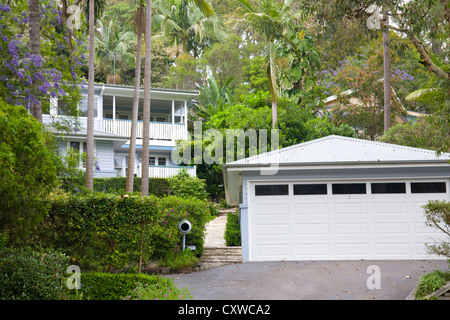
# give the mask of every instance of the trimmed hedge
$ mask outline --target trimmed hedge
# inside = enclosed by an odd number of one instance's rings
[[[127,296],[137,287],[139,283],[148,285],[159,284],[163,286],[175,286],[172,279],[168,278],[163,278],[156,276],[151,276],[146,274],[128,273],[124,274],[102,273],[81,273],[81,291],[83,300],[121,300]],[[76,290],[72,290],[72,294],[74,294]]]
[[[136,270],[140,260],[145,261],[161,259],[171,252],[179,250],[182,243],[182,235],[178,229],[178,223],[183,219],[188,219],[192,224],[192,231],[187,236],[187,243],[197,246],[195,254],[199,256],[203,253],[203,240],[205,229],[205,225],[210,215],[210,206],[204,201],[194,198],[181,198],[173,196],[162,197],[133,195],[119,196],[101,193],[90,193],[78,195],[60,195],[48,200],[49,210],[48,215],[36,231],[36,237],[35,242],[47,247],[63,249],[72,258],[73,262],[85,270],[107,271],[120,270]]]
[[[126,181],[126,177],[113,177],[109,178],[94,178],[94,192],[101,192],[119,195],[125,194]],[[160,197],[168,195],[170,193],[170,189],[168,179],[164,178],[149,178],[149,194],[151,194]],[[74,193],[83,192],[85,189],[85,178],[65,178],[61,179],[61,187],[65,192]],[[133,191],[139,193],[141,186],[141,178],[135,177],[133,180]]]
[[[229,213],[227,215],[227,220],[225,233],[224,238],[227,246],[241,246],[241,234],[240,230],[239,217],[237,214]]]

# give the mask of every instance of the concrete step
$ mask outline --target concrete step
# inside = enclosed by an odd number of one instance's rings
[[[232,247],[222,246],[220,247],[205,247],[204,250],[203,255],[200,260],[201,269],[205,269],[229,264],[238,263],[242,262],[242,251],[241,247]]]

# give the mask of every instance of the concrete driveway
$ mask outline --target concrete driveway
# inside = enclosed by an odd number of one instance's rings
[[[416,286],[418,278],[425,273],[436,269],[447,270],[448,264],[446,260],[397,260],[395,261],[296,261],[274,262],[250,262],[223,266],[188,274],[179,274],[166,276],[174,279],[179,287],[186,286],[192,290],[194,300],[337,300],[401,300],[405,299]]]

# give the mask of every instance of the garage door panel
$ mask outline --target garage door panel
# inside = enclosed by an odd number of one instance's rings
[[[290,224],[288,223],[283,224],[277,223],[273,223],[275,224],[257,224],[256,227],[256,236],[289,236],[290,234]]]
[[[368,223],[336,223],[335,225],[334,223],[334,228],[335,234],[340,235],[368,235],[369,233],[369,228]]]
[[[323,203],[295,203],[295,212],[294,210],[295,215],[303,215],[307,214],[320,215],[327,215],[329,212],[328,205],[329,204],[321,202]]]
[[[333,206],[334,211],[333,209],[334,214],[339,215],[347,214],[356,215],[366,215],[368,212],[368,207],[366,202],[343,202],[341,203],[334,203]]]
[[[255,207],[255,212],[257,216],[263,216],[267,218],[270,217],[276,217],[289,216],[289,212],[290,212],[288,203],[275,203],[269,204],[265,203],[267,204],[256,204]]]
[[[297,257],[302,258],[311,257],[316,258],[320,256],[326,257],[328,256],[329,257],[331,253],[331,248],[329,243],[322,242],[320,243],[308,243],[296,244],[295,247],[295,253]]]
[[[357,256],[362,258],[365,257],[369,256],[370,252],[370,247],[369,243],[342,243],[336,242],[335,247],[336,257],[340,257]]]
[[[261,258],[265,258],[269,260],[275,260],[272,258],[276,258],[287,257],[291,256],[291,247],[290,243],[285,243],[281,244],[262,244],[256,245],[256,255]]]
[[[298,236],[325,235],[325,236],[329,234],[329,224],[327,223],[296,223],[295,226],[295,235]]]
[[[383,243],[385,242],[381,243],[376,243],[374,244],[375,254],[376,255],[384,257],[389,256],[393,256],[398,257],[403,256],[408,257],[406,256],[411,256],[411,248],[410,243],[406,242],[403,243],[399,242]]]
[[[374,234],[379,235],[406,235],[410,233],[409,228],[409,226],[407,222],[381,222],[379,223],[374,223]]]
[[[375,214],[387,214],[404,215],[408,214],[408,206],[407,201],[403,201],[405,202],[374,202],[372,205],[374,215]]]

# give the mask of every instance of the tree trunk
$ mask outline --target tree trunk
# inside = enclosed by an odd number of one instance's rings
[[[94,76],[94,52],[95,48],[94,37],[94,0],[89,0],[89,53],[88,76],[88,95],[87,118],[87,139],[86,162],[86,188],[93,191],[93,176],[94,154],[93,146],[94,144]]]
[[[149,150],[150,110],[150,105],[151,101],[150,97],[151,83],[151,37],[152,15],[152,0],[146,0],[146,19],[145,42],[145,56],[144,79],[144,92],[143,115],[143,130],[142,153],[142,159],[141,194],[144,195],[148,195],[149,181]]]
[[[39,0],[28,0],[29,24],[29,34],[30,50],[32,55],[41,55],[40,36],[40,27],[39,4]],[[32,100],[30,106],[32,115],[40,122],[42,122],[42,106],[41,101],[35,100],[37,101]],[[38,89],[36,84],[33,84],[35,91],[39,90]]]
[[[141,63],[142,41],[142,33],[144,13],[144,7],[142,1],[138,10],[138,22],[137,39],[136,60],[134,90],[132,113],[132,121],[130,141],[130,145],[128,159],[128,163],[126,185],[125,193],[133,192],[133,184],[135,171],[136,155],[136,146],[137,124],[139,104],[140,74],[141,76]]]
[[[390,83],[391,73],[390,63],[389,42],[389,27],[388,29],[389,21],[389,17],[386,11],[384,14],[385,22],[384,20],[385,26],[383,29],[383,47],[384,69],[384,131],[386,132],[391,126],[391,87]]]

